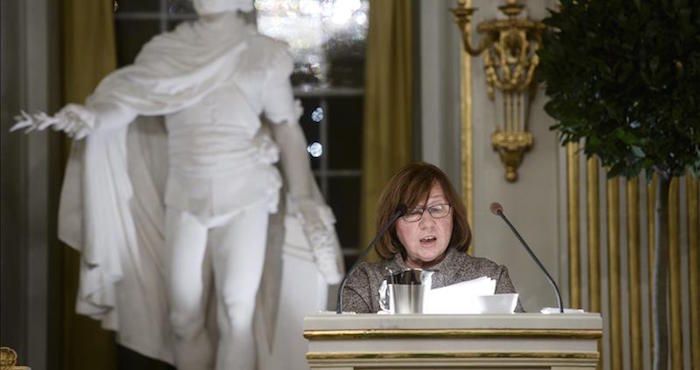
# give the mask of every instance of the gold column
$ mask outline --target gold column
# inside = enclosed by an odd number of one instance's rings
[[[690,335],[691,361],[693,370],[700,370],[700,330],[696,329],[700,327],[700,257],[698,254],[698,229],[700,225],[698,217],[698,180],[692,178],[691,174],[687,172],[686,177],[687,211],[688,219],[688,261],[690,300]]]
[[[639,251],[640,247],[639,236],[639,180],[636,178],[627,180],[627,231],[628,267],[629,285],[630,345],[631,369],[642,369],[642,346],[641,301],[640,286],[641,282],[639,269],[640,265]]]
[[[467,217],[469,224],[473,226],[473,205],[472,200],[473,184],[472,143],[472,121],[471,117],[472,109],[471,80],[471,57],[462,47],[461,56],[461,73],[462,77],[461,84],[461,113],[462,117],[461,134],[462,185],[462,192],[467,208]],[[472,247],[468,248],[468,253],[472,255],[475,248],[475,237],[472,233]],[[471,6],[471,1],[467,0],[466,4],[467,8]]]
[[[588,273],[589,279],[589,310],[592,312],[601,312],[601,306],[600,269],[600,247],[599,243],[600,233],[599,226],[600,222],[598,210],[599,208],[599,191],[598,187],[599,177],[598,171],[599,161],[594,157],[587,160],[587,218],[588,228],[587,232],[588,246],[588,257],[589,269]]]
[[[599,199],[599,162],[596,157],[592,157],[587,160],[587,220],[588,258],[589,311],[594,312],[601,312],[600,263],[600,246],[599,242],[600,234]],[[598,350],[602,355],[602,339],[597,340]],[[601,369],[602,356],[598,363],[598,369]]]
[[[658,185],[658,177],[655,173],[647,186],[647,228],[648,250],[648,270],[649,274],[648,278],[649,294],[649,318],[648,327],[653,329],[653,313],[652,309],[653,303],[653,283],[654,261],[655,239],[655,199],[656,189]],[[649,339],[650,343],[649,353],[653,353],[654,345],[654,336],[652,332]]]
[[[581,303],[579,257],[580,256],[579,207],[579,157],[578,155],[579,143],[568,143],[567,148],[568,209],[568,227],[569,231],[568,235],[569,253],[570,299],[570,306],[574,308],[581,308]]]
[[[607,181],[607,204],[608,226],[608,252],[609,274],[609,297],[610,313],[609,317],[610,333],[610,346],[611,370],[618,370],[622,369],[622,339],[620,309],[620,254],[619,231],[619,178],[615,178]]]
[[[680,235],[679,218],[679,178],[675,177],[671,181],[670,186],[668,203],[669,243],[669,262],[670,284],[670,313],[671,335],[670,339],[671,353],[671,369],[676,370],[682,370],[683,364],[682,341],[682,318],[681,295],[681,277],[680,246],[679,233]]]

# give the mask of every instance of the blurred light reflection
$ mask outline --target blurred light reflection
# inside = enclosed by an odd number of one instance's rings
[[[312,120],[318,123],[319,123],[323,120],[324,116],[324,113],[322,108],[321,107],[317,107],[311,114],[311,116]]]
[[[316,142],[314,142],[307,147],[307,151],[311,156],[316,158],[320,157],[323,153],[323,147],[320,143]]]
[[[364,43],[368,24],[369,0],[254,0],[257,11],[257,25],[260,32],[274,38],[287,42],[295,59],[295,73],[306,76],[297,84],[326,85],[333,83],[329,78],[330,63],[348,55],[354,58],[359,49],[364,56]],[[349,80],[344,75],[342,79]]]

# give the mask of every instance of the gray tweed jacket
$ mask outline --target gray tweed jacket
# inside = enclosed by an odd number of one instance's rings
[[[506,267],[485,258],[474,257],[453,248],[448,248],[446,257],[440,262],[428,270],[435,271],[432,277],[432,288],[437,288],[485,276],[489,277],[497,281],[495,293],[517,293],[509,277]],[[388,267],[393,271],[401,271],[407,268],[400,254],[397,253],[394,258],[376,263],[361,262],[348,278],[343,294],[343,311],[350,311],[360,313],[374,313],[380,311],[378,290],[386,276]],[[515,312],[524,312],[519,300]]]

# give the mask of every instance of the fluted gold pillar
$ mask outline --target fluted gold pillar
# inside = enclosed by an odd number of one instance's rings
[[[568,212],[567,210],[569,229],[568,235],[569,253],[569,268],[570,306],[574,308],[581,308],[580,278],[580,263],[579,259],[580,253],[580,244],[579,219],[578,215],[579,209],[579,157],[578,155],[579,143],[569,143],[567,146],[567,166],[568,192]]]
[[[671,354],[671,369],[676,370],[682,370],[683,366],[682,321],[681,288],[680,238],[679,215],[679,178],[673,178],[670,184],[670,188],[668,196],[669,251],[670,304],[669,307],[671,330],[670,344]]]
[[[700,370],[700,331],[696,328],[700,328],[700,265],[698,229],[700,226],[700,221],[698,217],[698,196],[699,188],[697,179],[693,179],[689,172],[686,176],[686,189],[687,199],[688,259],[690,306],[690,327],[695,329],[690,331],[691,356],[692,370]]]
[[[610,346],[611,370],[622,370],[622,345],[620,285],[620,265],[619,220],[619,178],[615,178],[607,181],[607,188],[608,246],[609,280],[609,300],[610,312],[609,316],[610,334]]]
[[[654,286],[653,282],[654,264],[655,238],[655,199],[656,189],[658,185],[658,177],[655,173],[647,186],[647,229],[648,251],[648,270],[649,274],[648,279],[650,308],[649,310],[648,325],[649,329],[653,327],[653,313],[651,309],[651,302],[653,302],[653,292],[652,287]],[[650,342],[650,352],[653,353],[654,345],[654,337],[652,333],[649,338]]]
[[[642,345],[641,300],[640,287],[641,283],[639,270],[640,266],[639,249],[640,249],[639,224],[639,180],[636,178],[632,179],[628,179],[626,196],[627,202],[627,239],[628,261],[629,297],[629,316],[631,369],[642,369]]]
[[[461,116],[462,121],[461,126],[461,138],[462,186],[462,192],[467,208],[467,219],[470,225],[474,226],[472,197],[473,191],[473,173],[472,150],[472,121],[471,117],[472,109],[471,78],[471,61],[472,57],[461,47]],[[472,255],[475,248],[475,244],[474,235],[472,235],[472,247],[468,249],[468,253]],[[471,1],[467,0],[465,6],[471,8]]]
[[[600,263],[600,247],[599,240],[600,236],[599,199],[599,173],[598,171],[599,161],[594,157],[587,160],[587,220],[588,228],[587,233],[589,270],[588,268],[589,300],[589,310],[592,312],[601,312]]]
[[[600,265],[600,228],[599,205],[599,162],[596,157],[592,157],[587,160],[587,222],[588,226],[587,230],[588,250],[588,283],[589,311],[594,312],[601,312],[601,297],[600,276],[601,272]],[[598,352],[602,354],[602,338],[597,341]],[[598,362],[598,369],[601,369],[602,355]]]

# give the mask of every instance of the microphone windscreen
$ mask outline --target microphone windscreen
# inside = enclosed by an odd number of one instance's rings
[[[503,208],[501,204],[497,202],[492,202],[490,206],[490,210],[494,215],[498,215],[501,213],[503,213]]]

